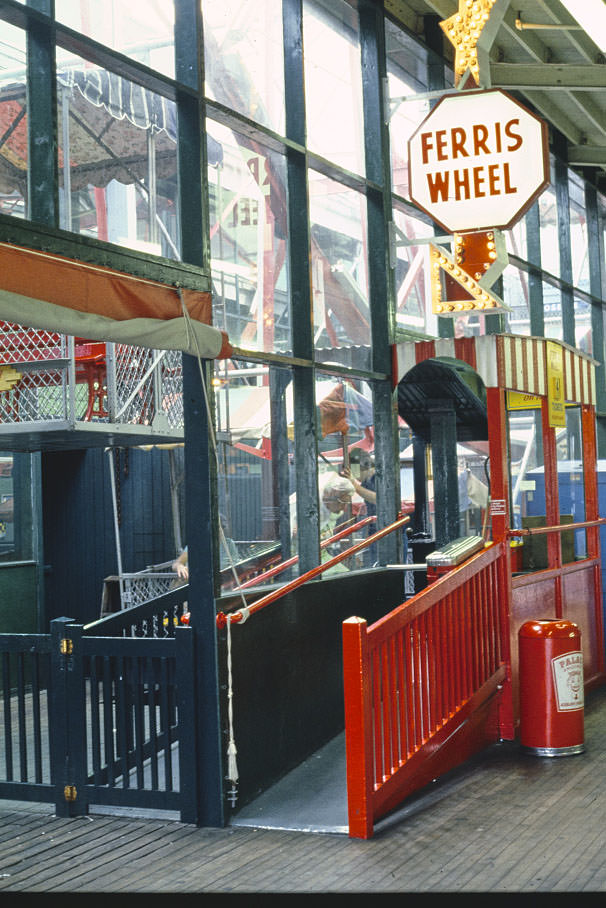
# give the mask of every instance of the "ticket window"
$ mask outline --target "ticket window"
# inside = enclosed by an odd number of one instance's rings
[[[542,425],[541,408],[508,409],[507,418],[508,427],[510,507],[512,529],[546,526],[546,509],[544,475]],[[520,538],[514,537],[512,541],[512,559],[515,571],[534,570],[547,567],[546,556],[540,558],[532,545],[524,545]],[[534,537],[533,542],[538,538],[546,537]]]
[[[585,486],[585,470],[581,410],[580,406],[567,406],[566,411],[566,427],[556,430],[556,453],[558,484],[558,496],[562,523],[570,522],[577,523],[586,521]],[[581,560],[588,557],[587,540],[587,532],[585,528],[561,533],[562,553],[562,563]]]
[[[565,415],[566,425],[555,429],[555,460],[557,468],[557,488],[550,488],[548,476],[546,489],[544,445],[542,430],[542,417],[540,408],[523,410],[509,409],[508,414],[508,434],[511,506],[511,524],[513,529],[535,528],[550,525],[583,522],[586,518],[583,444],[581,410],[579,406],[567,406]],[[547,535],[535,535],[512,540],[514,570],[529,571],[549,568]],[[587,558],[587,534],[585,528],[559,533],[562,562],[567,563]],[[557,498],[560,515],[548,520],[547,514]]]

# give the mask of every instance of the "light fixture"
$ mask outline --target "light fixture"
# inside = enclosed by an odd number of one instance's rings
[[[430,243],[430,265],[432,310],[436,315],[453,316],[479,310],[494,312],[499,311],[510,311],[501,299],[459,267],[453,259],[441,248]],[[448,277],[451,281],[449,288],[443,285],[443,278],[448,284]],[[461,293],[454,290],[457,285]]]
[[[456,86],[467,72],[471,73],[476,85],[480,80],[480,69],[478,57],[478,46],[482,32],[488,22],[491,10],[497,0],[459,0],[458,12],[439,23],[446,36],[455,47],[455,59],[454,63],[455,77]]]
[[[601,0],[562,0],[563,4],[568,11],[582,27],[587,34],[602,51],[606,53],[606,4]]]

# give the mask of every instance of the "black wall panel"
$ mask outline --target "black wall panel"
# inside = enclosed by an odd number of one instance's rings
[[[364,617],[369,625],[404,601],[403,575],[400,571],[374,570],[312,581],[251,616],[245,623],[231,627],[234,729],[239,775],[239,795],[237,808],[241,808],[342,731],[344,727],[342,661],[342,621],[352,616]],[[220,631],[219,665],[225,749],[228,741],[228,718],[226,655],[226,631]],[[242,604],[234,599],[221,602],[221,608],[237,607]],[[250,604],[258,597],[251,595]]]
[[[44,453],[42,457],[42,489],[44,529],[45,615],[47,623],[54,617],[67,616],[84,623],[99,618],[104,577],[118,573],[118,560],[115,534],[109,454],[100,448],[74,451]],[[149,451],[122,448],[112,451],[115,469],[122,565],[123,572],[138,571],[151,564],[167,561],[175,556],[168,451],[156,449]]]

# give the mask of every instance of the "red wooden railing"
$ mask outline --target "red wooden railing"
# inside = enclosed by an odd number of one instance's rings
[[[506,543],[492,544],[369,627],[364,619],[353,617],[343,623],[343,641],[349,835],[357,838],[370,838],[375,821],[402,802],[405,797],[469,757],[485,743],[485,734],[498,739],[498,727],[478,730],[478,716],[483,723],[496,694],[509,677],[508,579]]]

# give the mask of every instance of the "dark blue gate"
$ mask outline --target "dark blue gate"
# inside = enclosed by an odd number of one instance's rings
[[[190,820],[183,780],[193,771],[192,752],[183,729],[192,729],[194,651],[192,629],[177,626],[176,613],[183,608],[181,589],[167,596],[168,604],[164,609],[153,603],[128,612],[145,612],[143,619],[122,613],[84,628],[66,617],[51,621],[51,634],[0,635],[0,720],[4,732],[0,755],[0,798],[54,803],[59,816],[87,814],[91,805],[100,805],[178,811],[185,822]]]

